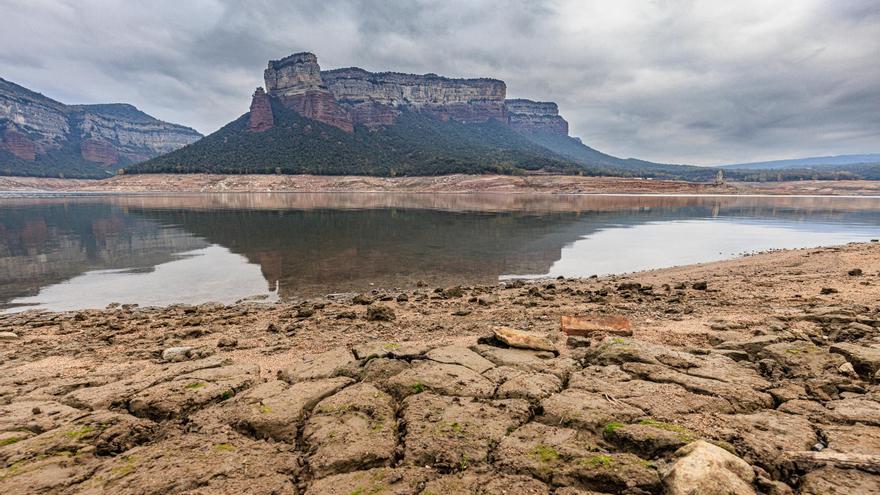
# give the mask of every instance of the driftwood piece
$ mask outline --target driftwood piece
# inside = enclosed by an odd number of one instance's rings
[[[880,473],[880,455],[860,454],[831,452],[825,451],[816,452],[812,451],[790,451],[785,453],[785,459],[799,468],[807,470],[823,466],[830,466],[847,469],[858,469],[873,473]]]

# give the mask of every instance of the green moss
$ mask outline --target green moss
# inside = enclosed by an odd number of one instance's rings
[[[616,430],[626,425],[619,422],[611,422],[606,425],[603,429],[603,433],[606,437],[613,435]]]
[[[261,404],[258,409],[260,414],[267,414],[273,411],[272,410],[269,406],[268,406],[264,404]]]
[[[417,382],[411,386],[411,390],[416,394],[421,393],[425,390],[425,388],[423,384],[419,382]]]
[[[383,346],[384,349],[390,351],[396,350],[400,348],[400,344],[392,343],[388,343]]]
[[[552,447],[545,445],[537,445],[531,452],[531,456],[537,460],[543,463],[548,463],[559,459],[560,455],[557,450]]]
[[[78,439],[83,437],[93,432],[95,429],[90,426],[86,425],[79,428],[66,432],[65,435],[67,438],[74,439]]]
[[[195,390],[200,389],[205,387],[207,385],[204,383],[199,382],[195,382],[186,385],[185,388],[191,390]]]
[[[689,442],[693,440],[695,436],[695,434],[689,430],[679,425],[657,421],[650,418],[639,420],[639,424],[649,426],[678,434],[680,439],[685,442]]]
[[[620,337],[615,337],[611,340],[613,344],[621,345],[626,343],[626,340]]]
[[[218,451],[225,452],[232,452],[236,450],[235,447],[229,444],[225,443],[221,443],[214,446],[214,449]]]
[[[609,455],[602,454],[598,454],[587,458],[581,459],[581,464],[588,466],[592,468],[607,468],[611,467],[614,461],[613,457]]]
[[[221,394],[220,399],[222,401],[227,400],[231,398],[235,395],[234,391],[230,389],[225,391]]]
[[[24,438],[16,437],[8,437],[10,438],[0,439],[0,447],[14,444],[22,440]]]

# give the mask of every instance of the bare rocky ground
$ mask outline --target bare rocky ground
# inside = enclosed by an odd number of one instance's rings
[[[548,175],[513,176],[495,175],[466,175],[460,174],[426,177],[400,177],[396,178],[355,176],[271,175],[166,174],[139,174],[118,176],[102,180],[64,179],[17,177],[0,177],[0,191],[32,192],[36,191],[105,193],[218,192],[389,192],[476,193],[480,192],[515,193],[622,194],[754,194],[789,195],[880,195],[880,181],[845,180],[839,181],[801,181],[756,183],[746,182],[729,182],[719,185],[671,180],[647,180],[613,177],[591,177]]]
[[[21,313],[0,318],[0,490],[6,494],[294,493],[360,495],[375,494],[872,494],[880,489],[880,243],[776,252],[724,262],[595,279],[512,282],[495,287],[450,287],[336,296],[270,305],[246,300],[237,304],[140,308],[124,306],[68,313]],[[569,339],[559,331],[559,317],[622,314],[632,321],[633,336],[605,335]]]

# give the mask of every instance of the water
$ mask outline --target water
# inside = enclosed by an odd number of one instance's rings
[[[723,259],[758,250],[832,245],[880,238],[880,198],[664,197],[635,196],[395,194],[250,194],[0,197],[0,310],[101,308],[112,302],[154,305],[216,301],[227,303],[254,295],[267,301],[382,288],[411,288],[420,280],[432,287],[459,284],[491,284],[510,278],[602,275]]]

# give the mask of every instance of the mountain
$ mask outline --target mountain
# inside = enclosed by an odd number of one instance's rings
[[[853,165],[880,164],[880,153],[872,154],[861,154],[830,156],[812,157],[793,159],[745,163],[724,165],[720,168],[744,170],[788,169],[829,168],[839,168],[840,166]]]
[[[601,175],[640,175],[643,170],[654,166],[653,176],[690,174],[696,168],[619,159],[584,146],[579,140],[568,136],[568,123],[559,115],[556,103],[506,98],[506,83],[492,78],[458,79],[431,74],[418,75],[393,72],[371,72],[355,67],[322,71],[314,54],[303,52],[269,62],[264,74],[265,88],[256,88],[249,112],[199,142],[129,168],[125,172],[186,172],[351,174],[374,175],[432,175],[454,173],[507,173],[544,172]],[[714,177],[715,171],[699,169],[705,178]]]
[[[98,178],[112,174],[117,169],[174,150],[202,138],[201,134],[190,128],[161,121],[127,104],[67,105],[0,78],[0,175],[56,176]]]

